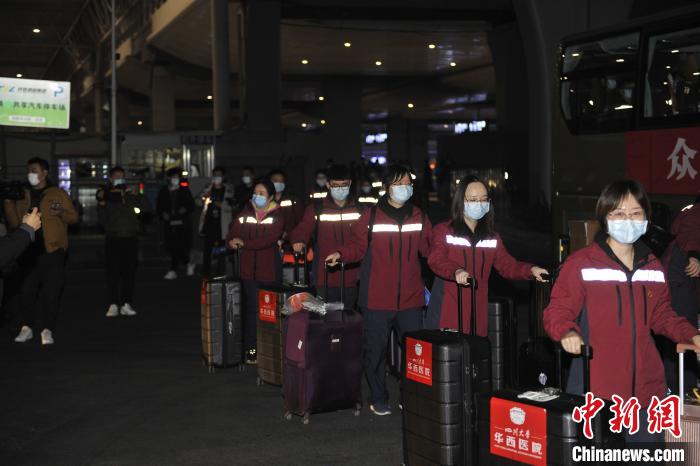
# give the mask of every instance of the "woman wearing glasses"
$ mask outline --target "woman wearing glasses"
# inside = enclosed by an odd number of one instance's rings
[[[578,355],[584,342],[592,347],[594,352],[591,362],[591,390],[597,397],[609,400],[616,394],[626,400],[636,397],[641,405],[638,434],[626,436],[628,442],[663,442],[663,433],[648,433],[646,408],[650,405],[653,395],[663,400],[666,388],[663,366],[651,333],[664,335],[675,342],[693,343],[700,352],[700,336],[697,329],[673,311],[663,266],[640,237],[645,233],[650,215],[650,201],[638,181],[625,180],[612,183],[603,190],[597,202],[596,213],[601,229],[592,244],[571,255],[563,265],[553,289],[550,303],[544,313],[544,328],[552,340],[560,341],[565,351]],[[571,367],[567,391],[579,394],[583,392],[581,359],[575,358]]]
[[[476,176],[467,176],[457,186],[451,207],[452,219],[436,226],[433,232],[431,250],[428,263],[437,276],[433,286],[425,324],[430,328],[458,328],[457,303],[457,288],[453,282],[465,285],[470,277],[476,278],[478,284],[477,291],[477,314],[476,333],[481,336],[488,336],[488,283],[492,268],[505,278],[513,280],[526,280],[532,278],[543,281],[542,275],[546,270],[528,263],[517,261],[507,252],[499,235],[493,231],[493,214],[486,185]],[[464,332],[468,334],[471,330],[470,290],[462,287]]]
[[[420,329],[422,325],[422,309],[425,304],[424,284],[421,274],[419,255],[428,256],[431,225],[424,211],[408,202],[413,195],[412,174],[409,168],[399,165],[393,165],[388,169],[385,181],[387,192],[374,207],[367,209],[353,226],[351,238],[325,259],[331,266],[341,260],[347,263],[362,261],[360,273],[359,305],[363,312],[365,345],[365,370],[371,394],[370,409],[376,415],[390,415],[385,379],[386,351],[391,327],[396,327],[400,337],[406,332]]]

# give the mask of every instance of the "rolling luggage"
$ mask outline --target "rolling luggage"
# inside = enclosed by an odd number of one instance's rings
[[[681,417],[680,424],[681,432],[681,437],[676,438],[668,431],[665,432],[665,439],[668,448],[673,448],[675,443],[684,443],[685,451],[685,462],[668,462],[666,466],[700,465],[700,399],[697,398],[698,394],[695,394],[695,402],[690,402],[685,398],[684,387],[684,357],[686,351],[691,352],[692,357],[697,357],[694,351],[695,346],[687,344],[678,344],[676,348],[679,359],[679,394],[681,401]]]
[[[241,304],[241,282],[236,278],[230,278],[224,276],[203,280],[201,290],[201,335],[203,360],[210,372],[214,372],[216,367],[223,367],[238,366],[241,371],[243,367]],[[236,265],[234,277],[239,277],[238,265]],[[235,264],[241,263],[236,257]]]
[[[516,356],[515,354],[517,334],[517,321],[514,312],[513,300],[508,298],[493,298],[488,304],[488,337],[491,345],[492,377],[492,384],[494,391],[513,386]]]
[[[283,371],[283,391],[286,412],[284,417],[290,421],[294,415],[303,416],[303,424],[308,424],[310,414],[315,413],[354,408],[354,415],[359,415],[361,407],[361,379],[363,368],[362,356],[363,342],[363,319],[359,313],[351,309],[328,312],[323,316],[306,310],[299,311],[287,317],[283,323],[284,360]],[[341,263],[341,279],[344,284],[344,264]],[[341,303],[344,291],[341,287]],[[325,271],[327,279],[327,265]]]
[[[282,386],[282,322],[283,316],[281,312],[285,302],[291,295],[309,290],[308,286],[302,283],[298,267],[294,267],[294,284],[290,286],[284,285],[275,285],[267,286],[258,290],[258,303],[257,342],[256,346],[257,364],[257,374],[256,383],[258,386],[266,384]],[[304,276],[308,275],[308,263],[304,253]]]
[[[475,464],[477,445],[475,441],[475,394],[491,392],[491,350],[488,338],[463,334],[461,288],[458,284],[458,313],[459,331],[449,330],[424,330],[406,333],[403,342],[405,363],[402,379],[402,405],[404,463],[408,465],[462,465]],[[472,303],[471,328],[474,334],[476,326],[476,281],[470,277]]]
[[[623,444],[623,434],[612,434],[609,429],[609,421],[612,417],[611,411],[606,408],[599,411],[592,423],[594,437],[590,441],[583,435],[583,425],[573,421],[572,416],[574,408],[585,404],[584,396],[563,393],[559,390],[547,389],[540,392],[525,392],[521,390],[507,389],[480,396],[478,404],[478,414],[479,464],[499,466],[522,464],[543,465],[574,465],[571,449],[574,445],[594,446],[598,448],[620,448]],[[582,353],[584,360],[584,392],[589,391],[590,383],[589,363],[592,352],[590,347],[582,346]],[[557,349],[557,366],[562,364],[561,349]],[[558,367],[557,377],[560,388],[562,376],[561,367]]]

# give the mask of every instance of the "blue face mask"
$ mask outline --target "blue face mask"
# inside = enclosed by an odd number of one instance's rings
[[[479,220],[485,216],[489,212],[490,208],[490,202],[487,201],[483,202],[464,202],[464,214],[469,218],[475,220]]]
[[[607,220],[608,234],[614,239],[620,243],[625,244],[632,244],[638,240],[647,230],[648,222],[647,220],[642,221],[626,220]]]
[[[398,185],[390,187],[390,196],[393,201],[399,204],[403,204],[411,198],[413,194],[413,186],[409,185]]]
[[[333,199],[339,201],[343,201],[347,199],[349,195],[350,191],[350,187],[332,187],[330,190],[331,195]]]
[[[126,180],[122,178],[116,178],[118,179],[113,179],[112,182],[113,186],[119,186],[125,184]]]
[[[268,199],[266,196],[254,194],[252,197],[252,200],[255,206],[259,208],[263,208],[267,205],[268,201]]]

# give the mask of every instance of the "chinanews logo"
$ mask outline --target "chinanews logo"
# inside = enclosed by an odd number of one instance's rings
[[[525,411],[518,407],[514,407],[509,410],[510,420],[516,425],[523,425],[525,421],[526,415]]]
[[[415,353],[417,356],[421,356],[422,354],[423,349],[421,344],[417,343],[414,348],[415,348]]]
[[[267,294],[265,294],[264,297],[264,302],[267,304],[271,303],[270,302],[270,296]]]

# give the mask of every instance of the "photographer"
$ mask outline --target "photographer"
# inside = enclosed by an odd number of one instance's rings
[[[38,209],[34,208],[31,212],[24,215],[21,225],[15,230],[6,236],[0,239],[0,269],[9,265],[20,256],[35,239],[36,233],[41,227],[41,221]]]
[[[38,325],[42,328],[41,337],[43,345],[54,344],[53,332],[59,308],[61,294],[65,279],[65,264],[68,241],[67,226],[78,222],[78,215],[69,197],[66,192],[50,183],[48,162],[40,158],[33,158],[28,161],[28,173],[27,178],[31,186],[21,200],[4,200],[4,206],[10,229],[19,228],[25,213],[37,208],[42,218],[43,229],[36,231],[36,240],[18,260],[19,269],[23,280],[20,290],[22,317],[22,327],[15,341],[21,343],[33,338],[32,328],[35,322],[35,305],[38,305]]]
[[[188,277],[194,275],[195,264],[190,262],[190,252],[192,240],[192,213],[194,209],[194,200],[187,183],[181,183],[182,170],[178,168],[172,168],[166,171],[167,183],[161,189],[158,195],[156,208],[158,214],[164,225],[164,235],[166,246],[171,256],[171,268],[164,277],[167,280],[175,280],[178,276],[177,272],[179,263],[185,265]]]
[[[105,245],[105,263],[107,276],[109,299],[110,304],[106,316],[113,317],[120,315],[131,316],[136,315],[136,311],[132,308],[136,272],[138,260],[138,250],[139,214],[146,212],[150,209],[145,199],[126,185],[125,172],[123,168],[116,166],[109,170],[109,184],[97,192],[99,222],[106,232]]]

